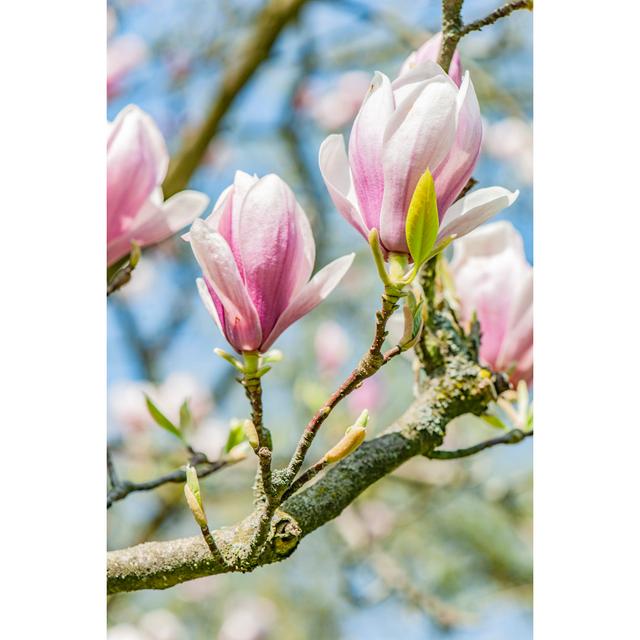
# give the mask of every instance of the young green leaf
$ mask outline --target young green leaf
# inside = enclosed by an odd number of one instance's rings
[[[157,407],[145,393],[146,404],[151,416],[157,425],[169,432],[179,439],[184,443],[184,437],[180,429],[173,424]]]
[[[227,440],[224,451],[227,453],[236,446],[246,439],[245,431],[241,422],[237,421],[238,422],[233,423],[229,432]]]
[[[507,428],[499,418],[493,415],[489,414],[486,414],[479,417],[492,427],[504,430]]]
[[[180,408],[179,414],[180,420],[180,430],[183,434],[192,428],[193,424],[193,419],[188,402],[187,398],[182,404]]]
[[[406,221],[406,238],[409,251],[417,268],[429,257],[436,240],[439,227],[439,222],[435,188],[433,178],[428,168],[418,182],[410,203]]]

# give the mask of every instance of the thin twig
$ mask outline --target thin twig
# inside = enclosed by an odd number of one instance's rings
[[[340,401],[361,385],[363,381],[375,373],[386,363],[401,352],[400,347],[394,347],[382,355],[382,347],[387,334],[386,327],[387,322],[398,307],[398,298],[385,294],[382,298],[382,309],[376,313],[376,326],[373,341],[368,351],[348,377],[313,417],[307,425],[286,470],[286,480],[291,483],[302,466],[305,457],[319,429],[335,407]]]
[[[116,470],[114,465],[110,448],[107,445],[107,470],[110,484],[111,488],[115,488],[120,484]]]
[[[471,447],[451,451],[441,450],[434,450],[424,454],[427,458],[445,460],[461,458],[471,456],[485,449],[502,444],[516,444],[529,437],[533,436],[533,430],[525,432],[519,429],[513,429],[503,436],[485,441]]]
[[[480,30],[484,27],[494,23],[501,18],[505,17],[517,10],[524,9],[533,10],[533,0],[519,0],[508,3],[497,9],[487,16],[485,18],[479,19],[463,26],[460,32],[460,38],[471,32]]]
[[[110,508],[114,502],[124,499],[130,494],[136,492],[149,491],[168,483],[182,483],[186,481],[185,469],[181,468],[149,481],[138,483],[127,481],[118,482],[107,494],[107,508]],[[208,460],[204,454],[197,454],[192,461],[199,466],[196,466],[198,477],[205,477],[233,463],[233,461],[223,460],[212,461]]]

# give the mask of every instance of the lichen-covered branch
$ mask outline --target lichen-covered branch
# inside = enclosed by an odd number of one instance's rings
[[[231,63],[225,70],[216,95],[204,120],[194,135],[187,138],[176,155],[172,158],[167,176],[163,185],[163,191],[166,199],[185,188],[200,163],[224,116],[240,92],[258,68],[269,56],[278,37],[287,24],[296,17],[307,0],[270,0],[255,19],[255,26],[235,56],[230,57]]]
[[[113,593],[143,589],[162,589],[201,576],[234,571],[249,571],[259,566],[281,560],[291,554],[301,539],[335,517],[367,488],[414,456],[425,454],[440,446],[448,421],[464,413],[483,414],[495,393],[495,379],[468,357],[468,353],[453,346],[446,368],[427,381],[421,394],[403,416],[384,433],[365,443],[351,455],[330,469],[317,482],[285,501],[273,517],[267,541],[257,556],[251,557],[246,551],[262,515],[256,511],[238,525],[211,532],[222,559],[215,559],[200,536],[167,542],[152,542],[108,553],[108,592]]]

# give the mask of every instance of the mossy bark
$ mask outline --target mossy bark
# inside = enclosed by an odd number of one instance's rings
[[[401,418],[379,436],[365,443],[352,454],[329,470],[319,481],[287,500],[274,516],[267,542],[258,556],[247,556],[247,546],[261,515],[256,511],[236,526],[212,531],[221,558],[214,558],[201,536],[165,542],[152,542],[108,553],[108,593],[145,589],[163,589],[185,581],[208,575],[234,571],[247,572],[259,566],[282,560],[291,554],[303,537],[334,518],[364,490],[414,456],[423,454],[440,445],[448,422],[455,417],[467,413],[483,413],[495,393],[492,376],[461,352],[450,356],[441,371],[428,380],[421,394]]]

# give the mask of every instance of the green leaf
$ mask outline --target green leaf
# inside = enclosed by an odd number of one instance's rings
[[[188,402],[187,398],[182,404],[179,411],[180,423],[180,431],[184,433],[190,429],[193,425],[193,419]]]
[[[486,414],[479,417],[491,426],[505,431],[506,427],[501,420],[497,417],[489,414]]]
[[[435,243],[439,227],[439,222],[435,188],[433,178],[428,168],[418,182],[410,203],[406,221],[406,235],[407,245],[416,267],[422,265],[428,257]]]
[[[174,425],[157,407],[145,393],[146,404],[151,416],[157,425],[174,435],[184,443],[184,437],[179,428]]]
[[[227,453],[236,446],[245,440],[246,436],[244,431],[243,424],[238,421],[232,424],[227,440],[224,451]]]

